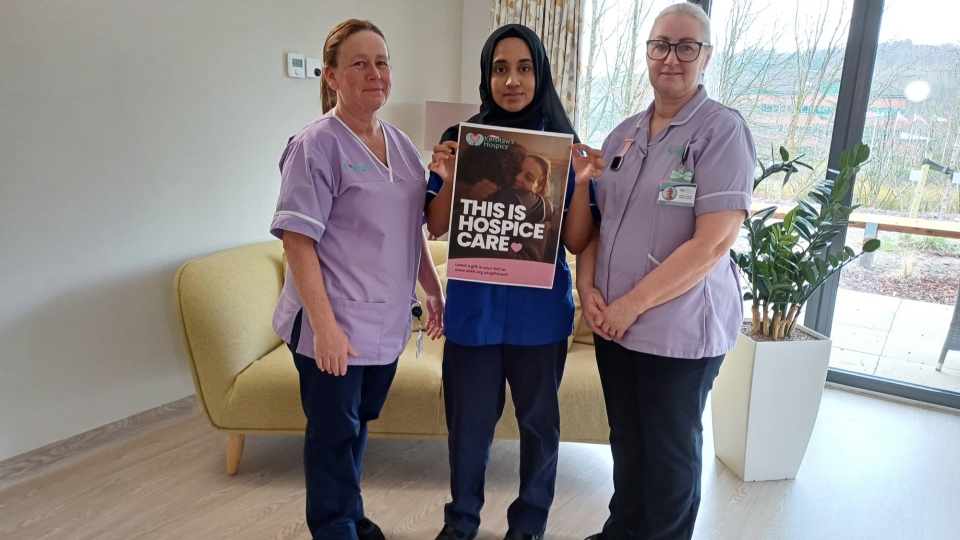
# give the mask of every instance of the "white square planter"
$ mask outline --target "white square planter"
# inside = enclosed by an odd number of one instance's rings
[[[818,339],[804,341],[758,342],[741,334],[734,349],[727,354],[713,386],[712,397],[713,426],[716,456],[744,481],[778,480],[796,478],[816,420],[828,370],[831,342],[828,338],[798,325],[796,332],[803,332]]]

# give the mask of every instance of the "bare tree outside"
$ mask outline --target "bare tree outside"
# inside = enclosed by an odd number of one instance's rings
[[[757,26],[758,15],[772,8],[768,5],[755,9],[754,0],[736,0],[730,6],[729,17],[721,32],[714,35],[715,49],[722,52],[715,54],[709,71],[708,88],[713,99],[739,110],[749,122],[759,106],[762,93],[774,81],[778,80],[787,67],[778,61],[775,45],[778,31],[763,32],[759,39],[748,39],[748,36],[759,34]]]
[[[646,69],[645,46],[656,13],[674,2],[670,0],[592,0],[586,5],[584,19],[584,37],[581,93],[578,106],[581,112],[578,130],[582,140],[590,145],[599,147],[608,133],[626,118],[644,109],[653,97]]]
[[[713,0],[713,57],[703,80],[711,97],[740,111],[751,127],[759,155],[766,159],[782,145],[815,168],[795,175],[789,185],[761,185],[754,196],[786,203],[803,194],[825,175],[853,0],[812,0],[789,2],[774,0]],[[873,148],[873,158],[863,167],[855,188],[856,202],[867,207],[899,212],[909,208],[918,171],[925,156],[940,165],[957,168],[960,153],[960,44],[917,45],[908,40],[893,40],[880,43],[863,139]],[[590,145],[599,146],[608,133],[623,119],[644,109],[653,97],[646,71],[644,46],[655,15],[672,0],[591,0],[586,7],[582,94],[580,98],[580,135]],[[936,171],[928,173],[921,201],[921,213],[941,215],[960,213],[960,189],[953,176]],[[903,95],[907,83],[918,80],[928,81],[932,91],[922,102],[912,102]]]

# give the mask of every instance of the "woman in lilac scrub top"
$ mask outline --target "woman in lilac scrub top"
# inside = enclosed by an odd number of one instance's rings
[[[584,318],[595,333],[596,352],[609,422],[615,492],[609,504],[610,515],[601,532],[588,539],[691,539],[700,499],[703,407],[725,354],[734,346],[743,318],[737,270],[728,253],[749,210],[756,162],[753,139],[741,114],[708,98],[700,80],[711,56],[709,22],[699,5],[679,2],[665,9],[656,19],[646,49],[650,81],[654,91],[654,102],[644,111],[621,122],[603,143],[602,159],[611,166],[601,169],[575,162],[578,184],[593,178],[601,220],[578,263],[577,288],[584,307]],[[582,205],[569,211],[587,212]]]
[[[428,249],[424,249],[423,215],[426,190],[425,173],[418,151],[407,136],[376,115],[389,96],[392,81],[388,51],[381,31],[369,21],[347,20],[333,29],[325,41],[322,89],[323,115],[290,139],[281,159],[282,188],[270,232],[282,240],[289,264],[273,322],[274,330],[290,346],[300,378],[301,401],[307,420],[304,453],[307,523],[314,539],[383,540],[383,533],[365,514],[359,488],[368,422],[378,417],[397,369],[397,360],[411,336],[415,282],[419,279],[427,294],[427,332],[434,340],[442,335],[444,302],[441,286]]]

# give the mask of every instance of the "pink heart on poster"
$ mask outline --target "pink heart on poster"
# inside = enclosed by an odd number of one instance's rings
[[[520,243],[511,243],[511,249],[515,252],[519,252],[522,248],[522,244]]]
[[[470,143],[476,144],[480,141],[481,135],[477,134],[468,134],[467,137]]]

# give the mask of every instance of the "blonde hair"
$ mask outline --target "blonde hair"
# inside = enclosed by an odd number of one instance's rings
[[[535,154],[529,154],[523,159],[531,158],[540,165],[544,172],[544,175],[537,180],[533,192],[545,196],[547,195],[551,173],[551,167],[549,162],[544,158]]]
[[[363,31],[370,31],[375,33],[385,40],[383,33],[378,27],[368,20],[350,19],[337,25],[328,35],[324,43],[323,56],[324,67],[337,67],[337,59],[340,46],[348,37]],[[336,105],[337,99],[336,92],[329,86],[323,73],[321,73],[321,88],[320,93],[322,110],[325,114]]]
[[[704,37],[704,42],[711,43],[711,34],[710,21],[703,9],[699,4],[695,4],[691,2],[684,1],[673,4],[662,10],[657,16],[654,21],[654,25],[663,17],[669,15],[678,15],[694,17],[702,26]]]

